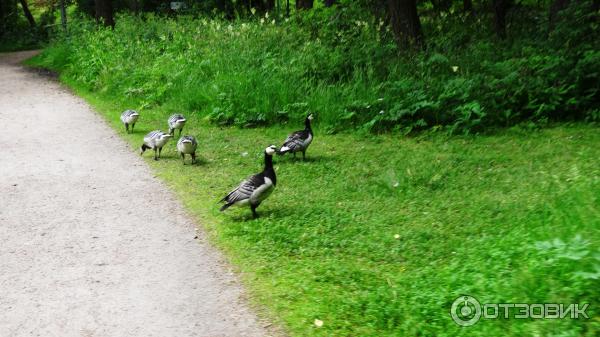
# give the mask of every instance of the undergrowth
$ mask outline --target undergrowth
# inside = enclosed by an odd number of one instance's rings
[[[115,29],[103,28],[86,19],[72,19],[69,36],[59,35],[39,59],[45,66],[57,69],[86,89],[130,100],[132,106],[142,109],[158,107],[206,118],[218,124],[233,124],[247,127],[301,121],[308,111],[315,112],[322,126],[330,133],[352,128],[374,132],[398,130],[406,133],[423,129],[446,130],[452,133],[471,133],[523,123],[536,127],[558,120],[598,120],[600,97],[600,54],[596,13],[589,11],[589,1],[565,9],[564,18],[549,32],[544,12],[522,6],[514,11],[510,37],[505,41],[496,40],[483,23],[492,20],[483,13],[476,17],[444,14],[440,18],[422,17],[429,47],[423,52],[407,53],[398,50],[386,25],[369,14],[348,7],[315,10],[289,19],[274,14],[234,21],[189,17],[167,18],[151,15],[118,17]]]

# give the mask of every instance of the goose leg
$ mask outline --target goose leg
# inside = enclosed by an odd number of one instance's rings
[[[182,161],[185,166],[185,155],[182,151],[180,154],[181,154]]]
[[[158,156],[160,159],[162,148],[161,146],[158,150]]]
[[[303,159],[304,160],[306,160],[305,155],[305,151],[302,151]]]
[[[133,123],[131,127],[131,132],[133,135],[133,131],[134,129],[135,123]]]
[[[253,218],[255,219],[259,217],[257,212],[256,211],[256,207],[257,209],[258,205],[251,205],[251,209],[253,214]]]
[[[192,159],[192,164],[195,164],[196,160],[196,156],[194,151],[191,155]]]
[[[153,148],[154,152],[154,160],[158,161],[156,160],[158,160],[157,153],[157,148],[155,147]]]
[[[129,133],[129,124],[127,123],[125,123],[126,133]]]

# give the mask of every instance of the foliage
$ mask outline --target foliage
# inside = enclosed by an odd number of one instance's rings
[[[156,107],[205,117],[217,123],[251,126],[300,121],[308,111],[316,112],[322,126],[331,132],[356,128],[376,132],[398,129],[404,132],[430,128],[447,130],[453,133],[478,132],[499,126],[509,126],[524,122],[540,125],[559,120],[597,119],[600,93],[600,57],[596,13],[588,11],[590,2],[584,1],[568,8],[552,32],[548,32],[544,14],[528,6],[515,12],[510,37],[507,41],[490,40],[491,29],[482,29],[481,21],[489,21],[484,12],[476,19],[470,16],[443,13],[439,18],[424,17],[422,21],[428,40],[428,50],[421,53],[406,53],[398,51],[386,23],[357,6],[341,6],[310,11],[289,19],[276,14],[259,14],[246,20],[226,21],[189,17],[167,18],[151,15],[136,17],[124,15],[118,18],[115,30],[99,27],[84,19],[73,20],[70,36],[59,36],[42,57],[46,66],[64,69],[64,75],[93,90],[109,93],[119,99],[126,98],[142,108]],[[55,51],[69,57],[59,61]]]
[[[0,52],[14,51],[19,50],[40,48],[43,43],[48,41],[48,27],[53,24],[56,18],[55,13],[52,7],[45,7],[45,5],[39,4],[30,5],[30,9],[36,21],[36,26],[32,27],[21,13],[23,8],[14,0],[0,0]]]

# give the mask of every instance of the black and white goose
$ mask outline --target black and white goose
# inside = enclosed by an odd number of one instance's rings
[[[168,122],[169,130],[169,134],[174,135],[174,131],[179,128],[179,134],[181,137],[181,133],[186,121],[185,117],[181,114],[174,114],[169,117]]]
[[[167,143],[169,139],[173,137],[172,135],[163,132],[159,130],[155,130],[147,134],[144,138],[143,143],[141,146],[141,150],[140,155],[141,155],[148,149],[154,149],[154,159],[157,160],[160,156],[163,146]]]
[[[311,113],[305,120],[305,129],[293,132],[287,137],[282,146],[279,150],[279,154],[283,155],[286,153],[293,153],[295,158],[297,152],[302,152],[303,158],[304,160],[306,151],[311,143],[313,139],[313,134],[311,126],[311,122],[314,116]]]
[[[191,155],[192,160],[192,164],[194,164],[196,160],[196,157],[195,152],[197,148],[197,143],[196,138],[192,136],[187,135],[180,138],[177,144],[177,148],[182,158],[183,163],[185,164],[185,155],[187,154]]]
[[[137,111],[133,110],[125,110],[121,115],[120,120],[124,123],[126,130],[127,133],[129,133],[129,127],[131,124],[131,133],[133,133],[134,126],[137,121],[139,117],[139,113]]]
[[[272,145],[265,149],[264,154],[264,170],[257,174],[250,176],[245,180],[236,188],[224,197],[221,201],[226,203],[220,209],[221,212],[234,205],[239,206],[249,205],[252,211],[254,219],[258,217],[256,209],[272,192],[276,185],[276,175],[273,166],[272,156],[276,151],[276,147]]]

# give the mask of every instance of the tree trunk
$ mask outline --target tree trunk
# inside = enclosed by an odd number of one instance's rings
[[[113,16],[112,0],[95,0],[95,15],[97,22],[101,22],[106,26],[114,27],[115,24]]]
[[[275,6],[275,0],[265,0],[265,10],[270,12],[274,10]]]
[[[35,27],[35,21],[28,7],[28,5],[26,0],[20,0],[20,1],[24,14],[28,21],[31,27]]]
[[[551,4],[549,14],[549,28],[550,32],[554,28],[556,21],[559,10],[560,11],[567,7],[569,3],[569,0],[556,0]]]
[[[66,7],[65,0],[60,0],[60,7],[61,21],[63,28],[64,31],[68,30],[67,29],[67,24]]]
[[[231,2],[228,0],[217,0],[216,3],[217,10],[224,15],[226,19],[233,19],[234,17],[234,9]]]
[[[314,0],[296,0],[296,9],[309,9],[313,8],[314,2]]]
[[[473,5],[472,0],[463,0],[463,12],[466,13],[473,13]]]
[[[336,0],[325,0],[324,2],[324,6],[326,7],[330,7],[334,5],[336,2]]]
[[[252,0],[248,3],[250,8],[254,8],[260,12],[269,12],[273,10],[275,6],[275,0]]]
[[[438,13],[438,14],[442,12],[448,11],[452,5],[452,0],[432,0],[431,2],[436,13]]]
[[[394,35],[398,46],[402,48],[424,48],[424,39],[422,33],[420,20],[417,11],[416,0],[388,0],[388,5],[389,17]]]
[[[502,39],[506,38],[506,16],[509,9],[511,5],[511,0],[493,0],[494,16],[494,29],[498,37]]]

